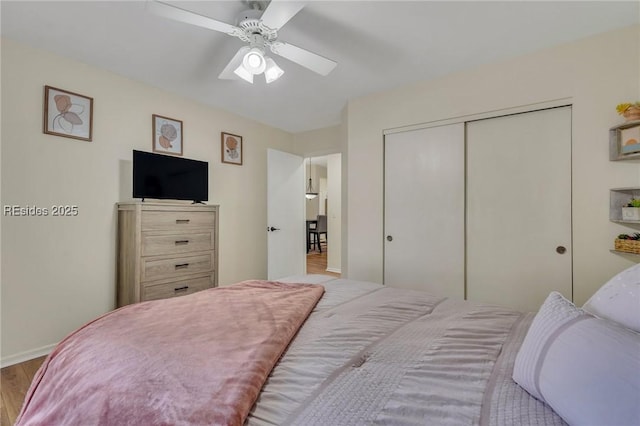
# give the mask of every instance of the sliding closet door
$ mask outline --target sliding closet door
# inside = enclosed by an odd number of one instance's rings
[[[555,289],[571,300],[572,296],[571,190],[571,107],[564,107],[467,123],[467,299],[510,306],[521,310],[536,311],[550,292]]]
[[[385,220],[384,282],[387,286],[426,290],[438,295],[462,298],[464,294],[464,124],[457,124],[387,135],[385,139]]]

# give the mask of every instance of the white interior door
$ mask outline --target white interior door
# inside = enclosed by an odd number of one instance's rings
[[[305,224],[304,207],[305,195],[303,158],[295,155],[271,149],[268,149],[267,155],[268,165],[267,200],[268,264],[268,279],[273,280],[292,275],[299,275],[305,273],[306,268],[305,261]]]
[[[389,286],[425,290],[437,295],[464,298],[464,123],[398,133],[385,136],[384,195],[385,216],[384,283]]]
[[[467,123],[467,299],[509,306],[525,311],[537,311],[550,291],[556,290],[571,300],[572,294],[571,191],[571,107],[563,107]]]

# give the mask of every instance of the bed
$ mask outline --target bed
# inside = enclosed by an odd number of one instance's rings
[[[581,352],[553,362],[540,362],[575,325],[593,327],[589,321],[600,319],[551,294],[538,316],[505,308],[443,298],[423,292],[391,288],[371,283],[313,275],[286,278],[277,283],[252,281],[163,301],[147,302],[123,308],[102,317],[70,335],[48,357],[33,381],[16,424],[159,424],[336,425],[543,425],[596,424],[604,419],[622,425],[640,424],[640,379],[632,378],[640,369],[640,339],[637,332],[607,320],[602,338],[607,339],[612,325],[624,359],[616,361],[627,373],[576,401],[552,394],[557,384],[549,385],[546,371],[571,370]],[[187,323],[202,322],[201,331],[187,334],[171,330],[178,320],[165,314],[180,305]],[[267,304],[280,303],[274,310],[264,310],[264,300],[248,303],[245,294],[266,292],[283,291]],[[272,331],[256,329],[255,323],[271,323],[286,331],[274,347]],[[591,397],[618,414],[584,410]],[[593,369],[587,360],[565,379],[576,383],[572,375],[584,376],[585,368]],[[220,300],[225,293],[239,298],[240,307],[230,298],[217,305],[208,305],[202,300]],[[564,386],[563,392],[584,394],[585,382],[577,382],[578,392]],[[571,350],[584,351],[580,338],[573,339]],[[617,391],[610,395],[612,386],[627,396],[621,408]],[[284,314],[296,316],[299,324],[293,326]],[[133,337],[136,327],[147,327],[142,335]],[[266,343],[266,355],[253,350]],[[550,322],[560,324],[560,333]]]

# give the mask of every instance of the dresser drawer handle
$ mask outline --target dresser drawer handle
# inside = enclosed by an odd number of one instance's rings
[[[182,287],[174,288],[174,292],[184,291],[189,289],[189,286],[184,286]]]
[[[175,240],[175,245],[185,245],[189,243],[189,240],[177,240],[176,242]]]
[[[190,220],[188,219],[176,219],[176,224],[186,224],[190,222]]]
[[[179,264],[175,265],[175,269],[177,270],[181,269],[185,269],[188,268],[189,264],[190,263],[186,263],[182,264]]]

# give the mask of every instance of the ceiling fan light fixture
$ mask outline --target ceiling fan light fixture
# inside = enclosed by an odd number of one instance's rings
[[[156,15],[192,25],[223,33],[241,40],[245,43],[217,77],[226,80],[234,80],[237,76],[253,84],[252,76],[263,73],[268,67],[270,71],[264,76],[268,83],[273,82],[285,73],[278,67],[267,63],[266,49],[320,75],[325,76],[331,72],[336,66],[336,62],[315,53],[278,39],[278,31],[304,7],[304,2],[253,0],[242,0],[250,5],[250,9],[241,13],[238,17],[237,25],[233,25],[166,3],[167,0],[147,0],[150,10]]]
[[[243,64],[240,64],[235,70],[234,72],[237,76],[250,83],[253,84],[253,74],[248,71],[244,68]]]
[[[285,72],[277,65],[273,59],[269,57],[265,57],[266,67],[264,72],[266,83],[268,84],[276,80],[281,77]]]
[[[253,47],[245,55],[242,62],[242,65],[246,71],[254,75],[260,74],[264,71],[266,67],[266,63],[264,55],[262,51],[258,48]]]

